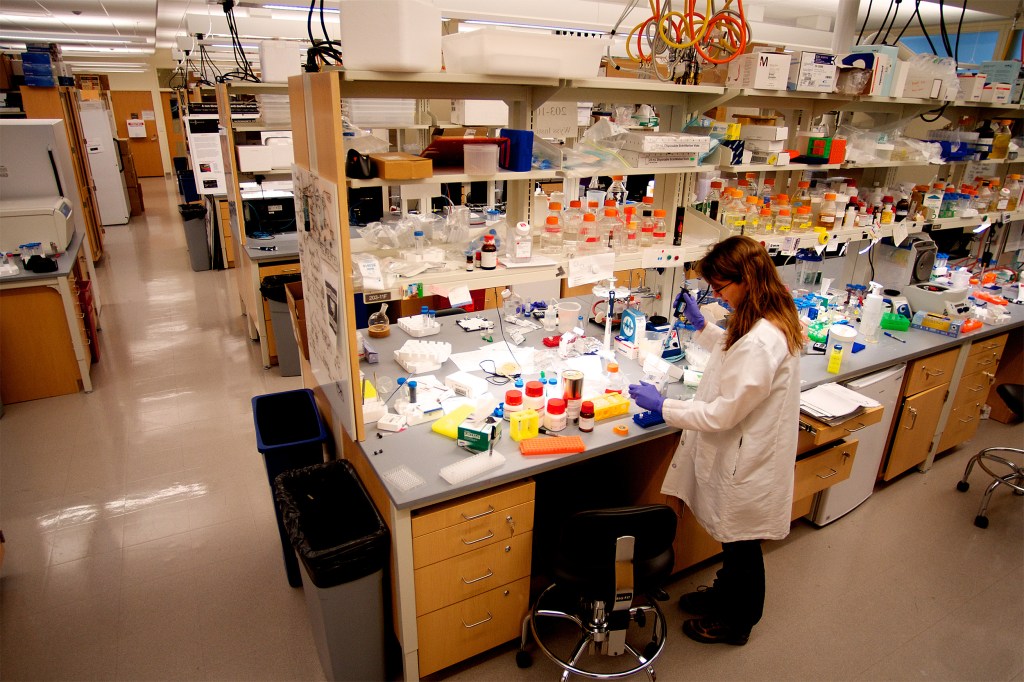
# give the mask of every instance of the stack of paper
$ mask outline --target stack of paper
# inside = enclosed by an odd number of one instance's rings
[[[879,406],[878,402],[838,384],[828,383],[808,390],[801,393],[801,411],[805,414],[820,420],[827,422],[844,419],[853,416],[866,408]]]

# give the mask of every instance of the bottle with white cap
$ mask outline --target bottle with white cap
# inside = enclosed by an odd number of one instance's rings
[[[860,331],[867,343],[877,343],[879,339],[880,324],[883,311],[882,285],[876,282],[870,282],[871,292],[866,296],[861,315]]]

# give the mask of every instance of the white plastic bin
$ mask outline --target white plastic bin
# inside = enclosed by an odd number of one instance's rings
[[[469,175],[492,175],[498,172],[499,146],[492,144],[468,144],[463,146],[464,154],[464,172]]]
[[[598,75],[601,59],[610,45],[610,40],[572,36],[563,36],[493,28],[483,28],[469,32],[443,36],[442,42],[446,71],[456,73],[515,76],[532,76],[562,78],[592,78]]]
[[[345,68],[352,70],[369,70],[411,72],[439,72],[441,68],[441,12],[428,0],[340,0],[341,38]]]

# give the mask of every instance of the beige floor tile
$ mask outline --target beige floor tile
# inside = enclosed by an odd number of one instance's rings
[[[189,502],[184,499],[160,504],[156,504],[128,513],[124,517],[124,546],[129,547],[174,535],[186,532],[189,528],[188,508]]]
[[[124,545],[125,533],[125,521],[123,516],[116,516],[61,528],[54,532],[52,549],[50,557],[50,564],[55,565],[77,560],[86,557],[120,551]]]
[[[140,544],[129,546],[124,549],[123,579],[126,583],[136,583],[185,572],[192,572],[195,566],[190,537],[187,532],[177,534]]]

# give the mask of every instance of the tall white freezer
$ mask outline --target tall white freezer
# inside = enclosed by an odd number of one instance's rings
[[[120,225],[128,223],[130,216],[130,206],[123,166],[118,146],[111,128],[110,114],[105,107],[87,107],[83,105],[80,112],[81,123],[86,140],[87,152],[95,186],[98,207],[103,225]]]
[[[824,526],[856,508],[872,494],[884,452],[888,432],[898,401],[906,364],[902,364],[844,383],[846,387],[880,403],[883,408],[882,418],[879,422],[850,435],[859,441],[856,455],[849,478],[821,492],[811,513],[808,517],[815,525]]]

